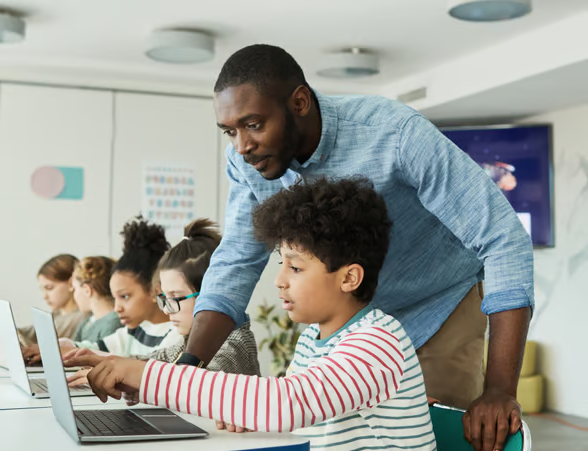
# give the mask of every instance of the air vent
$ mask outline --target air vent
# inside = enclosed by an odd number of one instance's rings
[[[427,87],[423,87],[418,89],[401,94],[398,96],[398,100],[402,103],[407,104],[419,100],[423,99],[427,97]]]

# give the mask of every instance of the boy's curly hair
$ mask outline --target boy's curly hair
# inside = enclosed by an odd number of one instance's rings
[[[348,264],[360,264],[364,270],[364,280],[353,295],[363,302],[370,302],[376,291],[379,272],[384,262],[388,249],[392,223],[388,216],[383,196],[377,194],[371,181],[361,177],[349,179],[334,180],[321,177],[298,182],[289,189],[283,189],[265,201],[253,211],[253,220],[254,232],[257,239],[266,243],[270,249],[277,249],[283,244],[293,247],[299,247],[320,259],[325,265],[328,272],[333,272]]]

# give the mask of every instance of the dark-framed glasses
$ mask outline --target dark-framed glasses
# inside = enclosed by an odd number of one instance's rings
[[[157,303],[159,307],[162,311],[166,308],[169,313],[178,313],[180,310],[180,302],[187,299],[197,297],[201,292],[197,292],[186,296],[176,297],[166,297],[164,293],[157,294]]]

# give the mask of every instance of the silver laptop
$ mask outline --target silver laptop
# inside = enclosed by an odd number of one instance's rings
[[[183,419],[167,409],[151,408],[104,410],[73,410],[68,391],[67,382],[59,348],[58,339],[51,314],[33,307],[33,316],[46,376],[49,387],[53,413],[57,420],[73,439],[78,442],[111,442],[145,440],[177,439],[206,437],[208,433]]]
[[[9,301],[0,300],[0,334],[2,334],[2,347],[5,355],[6,367],[9,369],[12,382],[30,395],[36,398],[49,398],[48,390],[46,380],[41,378],[30,379],[27,373],[23,356],[21,350],[13,314]],[[89,386],[83,385],[76,387],[70,388],[70,396],[93,396],[93,393]]]

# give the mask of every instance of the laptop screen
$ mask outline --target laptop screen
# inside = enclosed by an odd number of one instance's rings
[[[53,413],[57,420],[68,433],[76,442],[79,441],[78,430],[71,401],[65,373],[62,362],[58,339],[51,313],[46,312],[36,308],[32,308],[34,323],[38,340],[51,401]]]
[[[0,300],[0,332],[2,335],[2,349],[5,355],[3,357],[5,362],[0,362],[2,366],[6,365],[10,372],[11,379],[15,385],[30,393],[30,386],[25,364],[19,342],[16,326],[13,315],[11,306],[8,301]]]

